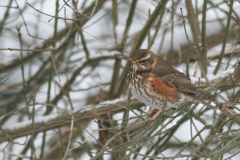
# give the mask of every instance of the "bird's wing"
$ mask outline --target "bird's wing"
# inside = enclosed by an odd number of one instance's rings
[[[174,88],[178,89],[177,90],[191,94],[195,94],[197,91],[197,90],[191,83],[190,79],[189,79],[182,73],[172,68],[170,70],[166,68],[162,67],[159,67],[157,66],[152,68],[151,73],[155,74],[158,78],[160,78],[163,83],[169,87]]]

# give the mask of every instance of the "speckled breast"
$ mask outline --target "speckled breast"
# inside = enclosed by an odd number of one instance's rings
[[[184,100],[184,95],[177,91],[176,89],[170,88],[163,84],[160,79],[153,74],[151,73],[139,73],[135,72],[132,70],[130,70],[127,79],[128,86],[131,91],[133,96],[141,102],[153,108],[160,109],[165,106],[168,108],[172,107],[179,104],[180,103]]]

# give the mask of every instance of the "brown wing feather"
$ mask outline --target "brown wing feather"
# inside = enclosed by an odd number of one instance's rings
[[[168,86],[168,87],[175,88],[180,91],[185,92],[190,94],[194,94],[198,91],[197,90],[191,83],[190,79],[189,79],[182,73],[178,71],[171,67],[171,69],[170,70],[166,68],[157,66],[152,68],[151,73],[153,73],[162,80],[164,84]]]

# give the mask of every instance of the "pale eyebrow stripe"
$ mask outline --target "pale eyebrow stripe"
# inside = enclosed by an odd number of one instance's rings
[[[146,54],[148,55],[142,58],[141,59],[141,60],[145,60],[149,58],[150,58],[151,55],[150,54]]]

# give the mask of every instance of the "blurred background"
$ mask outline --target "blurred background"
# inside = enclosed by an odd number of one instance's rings
[[[240,82],[240,63],[239,59],[240,51],[240,0],[206,0],[200,1],[194,0],[79,0],[6,0],[0,2],[0,128],[0,159],[93,159],[194,159],[231,159],[238,160],[240,156],[239,128],[240,122],[239,112]],[[199,97],[210,103],[216,108],[212,109],[202,105],[185,103],[173,109],[167,111],[153,122],[143,122],[149,114],[149,107],[130,97],[126,82],[126,76],[130,66],[128,60],[134,51],[141,48],[153,51],[191,79],[193,84],[201,91]]]

